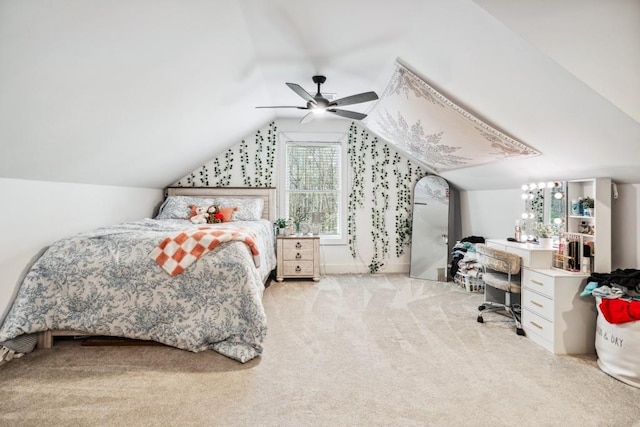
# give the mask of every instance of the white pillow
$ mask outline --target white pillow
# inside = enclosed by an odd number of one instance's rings
[[[190,212],[189,205],[194,205],[207,207],[214,204],[214,200],[209,198],[204,198],[192,196],[169,196],[161,206],[156,219],[188,219]]]

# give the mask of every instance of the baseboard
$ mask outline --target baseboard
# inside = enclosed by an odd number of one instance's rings
[[[352,263],[346,263],[344,264],[321,264],[320,269],[322,274],[364,274],[369,273],[368,267],[364,265]],[[398,273],[409,274],[409,263],[385,263],[384,267],[379,270],[378,273],[386,273],[393,274]]]

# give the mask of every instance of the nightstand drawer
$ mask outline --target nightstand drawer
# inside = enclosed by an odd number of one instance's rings
[[[311,251],[313,254],[314,242],[312,239],[296,239],[291,238],[283,240],[283,247],[284,253],[288,253],[296,251]]]
[[[534,313],[539,315],[552,322],[554,321],[554,305],[552,299],[538,293],[532,292],[527,288],[524,288],[521,295],[522,299],[521,303],[524,308]]]
[[[314,252],[312,247],[308,249],[301,249],[285,250],[282,258],[286,261],[299,261],[303,260],[308,261],[314,261]]]
[[[547,296],[553,299],[554,291],[554,278],[537,272],[529,269],[524,269],[523,274],[523,281],[522,285],[529,289]]]
[[[283,270],[284,276],[301,276],[308,277],[314,275],[314,261],[283,261]]]

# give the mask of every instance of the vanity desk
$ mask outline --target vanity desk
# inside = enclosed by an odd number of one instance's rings
[[[588,275],[551,268],[554,249],[541,248],[536,244],[514,242],[496,239],[488,239],[486,245],[519,255],[522,260],[521,283],[521,307],[522,325],[528,338],[555,354],[582,354],[595,352],[596,309],[592,298],[579,297],[585,286]]]

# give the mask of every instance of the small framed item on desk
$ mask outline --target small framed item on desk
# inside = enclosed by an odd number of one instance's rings
[[[315,235],[289,236],[281,236],[277,236],[277,262],[276,281],[281,282],[286,278],[310,278],[316,281],[320,281],[319,264],[319,236]]]

